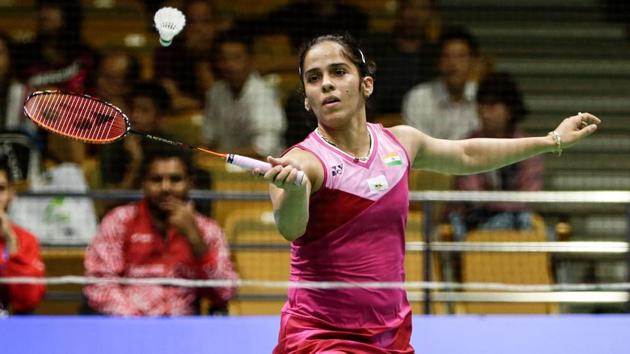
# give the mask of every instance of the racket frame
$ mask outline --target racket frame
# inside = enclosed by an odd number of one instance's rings
[[[109,102],[100,98],[87,94],[81,94],[73,92],[65,92],[57,90],[42,90],[30,93],[25,100],[24,109],[24,114],[32,120],[36,124],[46,130],[52,131],[56,134],[60,135],[80,141],[93,144],[108,144],[122,139],[132,132],[131,125],[128,117],[120,108]],[[94,139],[80,138],[61,131],[45,124],[40,119],[34,119],[27,109],[26,104],[28,102],[32,99],[38,96],[46,96],[51,95],[77,96],[75,97],[90,99],[106,105],[122,116],[125,126],[124,134],[112,139],[100,139],[96,140]]]
[[[39,126],[56,134],[83,142],[95,144],[109,144],[121,140],[130,134],[138,135],[148,139],[180,147],[180,148],[197,150],[222,159],[227,163],[239,166],[250,170],[257,169],[263,173],[270,169],[271,165],[265,162],[251,158],[234,154],[226,154],[217,152],[201,147],[195,146],[154,135],[138,131],[132,129],[130,121],[128,117],[120,108],[109,102],[100,98],[87,94],[82,94],[57,90],[43,90],[30,93],[25,101],[24,108],[24,114]],[[74,96],[91,100],[104,104],[111,108],[122,116],[125,126],[124,133],[114,139],[102,139],[96,140],[73,136],[45,124],[38,119],[34,119],[28,111],[26,107],[28,102],[36,96],[55,95]],[[299,171],[295,183],[300,185],[304,176],[304,171]]]

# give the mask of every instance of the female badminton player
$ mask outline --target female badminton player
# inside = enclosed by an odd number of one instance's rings
[[[268,162],[274,166],[263,175],[270,183],[270,191],[278,229],[286,239],[292,241],[290,281],[333,281],[356,282],[369,281],[404,282],[404,233],[408,208],[407,174],[410,167],[452,174],[471,174],[498,168],[546,152],[559,152],[596,131],[600,119],[586,112],[565,119],[548,136],[513,139],[476,139],[453,141],[435,139],[409,126],[384,127],[366,122],[366,101],[374,89],[374,64],[366,60],[363,54],[350,37],[326,35],[314,39],[301,51],[299,67],[305,95],[304,106],[317,116],[317,127],[305,140],[291,148],[281,158],[268,157]],[[291,288],[282,312],[279,341],[274,353],[414,353],[411,343],[411,313],[404,289],[349,288],[341,289],[311,289]],[[293,182],[301,169],[306,176],[299,185]]]

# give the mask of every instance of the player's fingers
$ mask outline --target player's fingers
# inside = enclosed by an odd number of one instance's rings
[[[579,112],[576,116],[572,117],[573,120],[577,129],[580,130],[585,128],[589,126],[590,125],[596,125],[601,123],[601,120],[597,117],[589,113],[585,113]]]
[[[284,157],[277,158],[275,157],[269,156],[268,155],[267,160],[272,166],[280,165],[283,166],[290,164],[290,162],[288,158]]]
[[[586,125],[595,124],[601,124],[601,119],[590,113],[586,112],[584,113],[580,112],[579,114],[582,122],[584,122],[588,124]]]
[[[295,181],[299,170],[291,166],[286,166],[280,174],[276,178],[274,182],[276,186],[284,189],[296,187]]]
[[[285,183],[289,183],[294,184],[297,178],[297,177],[299,170],[294,168],[290,170],[289,174],[285,180]]]
[[[275,166],[274,166],[270,169],[263,175],[264,179],[269,180],[267,181],[273,182],[276,176],[283,168],[281,165],[277,165]]]
[[[279,185],[286,183],[286,179],[290,173],[293,168],[294,170],[294,168],[290,166],[286,166],[282,168],[282,170],[275,176],[274,180],[274,184]]]
[[[595,116],[589,113],[585,113],[579,112],[575,120],[577,129],[578,129],[577,134],[577,138],[578,140],[588,136],[594,133],[597,129],[597,125],[601,123],[601,120]]]
[[[578,138],[579,139],[585,138],[586,137],[594,133],[598,128],[597,124],[588,124],[582,128],[577,132]]]

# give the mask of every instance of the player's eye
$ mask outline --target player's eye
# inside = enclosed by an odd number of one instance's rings
[[[308,83],[312,83],[317,81],[319,79],[319,75],[317,74],[309,74],[308,76],[307,74],[306,80]]]
[[[346,70],[341,68],[336,68],[334,72],[336,76],[344,76],[342,75],[346,74]]]

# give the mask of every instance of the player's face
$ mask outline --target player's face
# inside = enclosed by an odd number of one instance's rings
[[[344,53],[343,48],[340,44],[330,41],[326,41],[315,45],[309,50],[304,59],[303,68],[303,78],[305,93],[305,106],[312,111],[318,118],[319,123],[331,127],[338,127],[348,122],[348,120],[361,114],[365,115],[365,99],[372,91],[373,79],[369,77],[360,78],[358,69],[355,65]]]
[[[167,158],[165,159],[157,159],[152,162],[147,171],[147,176],[144,177],[143,188],[144,194],[151,208],[164,212],[165,210],[161,205],[169,198],[174,197],[181,200],[186,200],[191,186],[191,182],[186,170],[184,163],[178,158]]]
[[[495,137],[502,137],[506,131],[510,120],[510,111],[504,103],[500,102],[494,103],[479,103],[478,108],[479,116],[484,136]]]
[[[474,65],[474,59],[471,50],[466,41],[460,40],[452,40],[446,42],[443,47],[439,63],[441,73],[448,87],[461,90],[470,76]]]
[[[11,200],[13,196],[13,194],[10,188],[9,181],[7,174],[5,170],[0,170],[0,211],[6,211]]]

